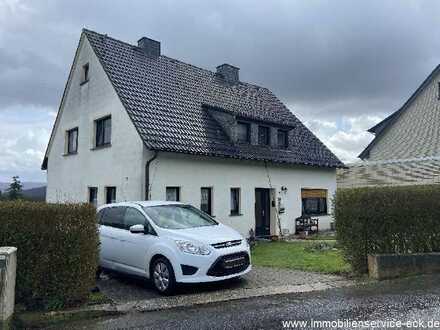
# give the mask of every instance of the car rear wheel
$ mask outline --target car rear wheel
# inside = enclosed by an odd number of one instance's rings
[[[151,268],[151,276],[150,276],[154,286],[159,293],[165,295],[171,295],[175,290],[176,285],[175,276],[172,266],[168,260],[164,258],[157,258],[154,262]]]

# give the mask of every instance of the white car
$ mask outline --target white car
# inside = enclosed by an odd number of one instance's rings
[[[98,207],[98,215],[100,239],[100,267],[116,271],[144,277],[151,279],[156,289],[163,294],[171,294],[174,290],[177,283],[194,283],[218,281],[233,278],[246,274],[251,270],[249,246],[246,239],[233,229],[218,222],[208,215],[192,206],[176,202],[141,201],[110,204]]]

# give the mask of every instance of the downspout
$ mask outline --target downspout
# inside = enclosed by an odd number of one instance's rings
[[[158,155],[158,151],[154,150],[154,153],[152,157],[146,162],[145,171],[145,200],[149,200],[150,198],[150,177],[149,172],[150,164],[156,159]]]

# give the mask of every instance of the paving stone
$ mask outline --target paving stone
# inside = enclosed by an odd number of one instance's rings
[[[340,276],[265,267],[254,267],[252,271],[241,278],[225,281],[205,284],[187,285],[183,285],[179,288],[176,296],[164,298],[156,292],[149,281],[112,273],[106,273],[102,275],[98,282],[98,286],[104,294],[117,303],[125,303],[144,300],[159,299],[156,303],[162,305],[173,302],[172,305],[181,304],[180,300],[186,301],[190,300],[201,301],[219,301],[223,299],[235,299],[272,294],[277,294],[286,292],[304,292],[316,290],[321,290],[333,287],[344,286],[349,285],[351,282]],[[152,307],[144,308],[151,309]]]

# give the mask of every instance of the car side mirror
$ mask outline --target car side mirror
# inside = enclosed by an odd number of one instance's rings
[[[144,225],[140,224],[135,224],[137,225],[130,226],[129,231],[134,234],[143,233],[144,233],[145,229]]]

